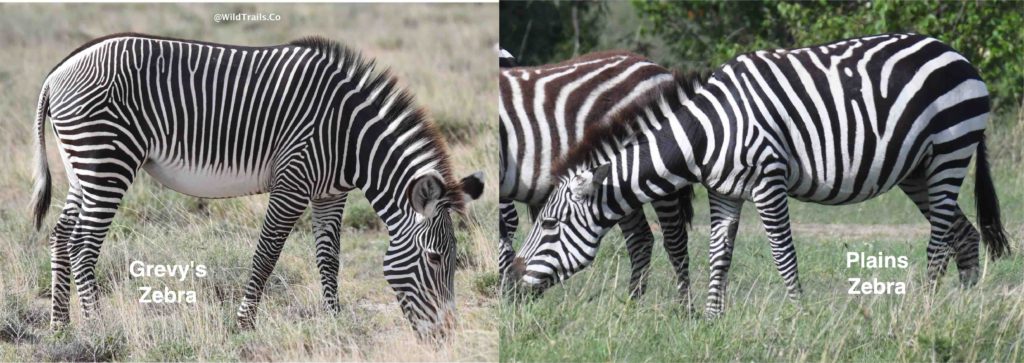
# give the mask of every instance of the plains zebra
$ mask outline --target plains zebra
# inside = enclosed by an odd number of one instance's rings
[[[759,51],[734,58],[716,71],[691,100],[683,100],[673,88],[651,99],[635,134],[609,127],[587,137],[613,154],[608,163],[597,162],[592,152],[570,152],[558,186],[551,195],[514,265],[523,285],[542,289],[575,273],[589,262],[581,249],[596,249],[600,238],[617,221],[648,201],[672,193],[684,186],[699,183],[708,189],[711,208],[710,284],[706,312],[710,318],[721,314],[732,250],[742,204],[745,200],[755,204],[770,241],[773,257],[791,298],[800,295],[796,255],[790,230],[787,195],[804,201],[833,205],[862,202],[898,186],[911,198],[932,227],[927,252],[929,278],[935,284],[944,273],[951,253],[955,253],[961,283],[968,287],[977,281],[979,238],[984,240],[993,259],[1010,253],[986,156],[983,135],[990,107],[987,90],[977,71],[963,56],[934,38],[910,33],[866,37],[794,50]],[[981,234],[971,225],[956,202],[960,187],[975,149],[977,153],[975,193]]]
[[[500,138],[501,142],[500,245],[499,267],[504,274],[513,256],[511,243],[518,221],[513,201],[525,202],[535,211],[541,206],[554,186],[552,170],[568,151],[580,143],[586,130],[607,123],[611,115],[626,109],[648,92],[674,85],[672,73],[642,57],[631,53],[613,51],[589,54],[557,64],[529,67],[503,67],[513,62],[506,51],[500,57],[499,97]],[[689,283],[686,225],[692,215],[690,196],[692,188],[684,192],[656,200],[654,206],[665,234],[664,245],[679,277],[678,290],[686,297]],[[654,237],[641,209],[620,221],[632,265],[630,288],[631,297],[638,297],[644,293]]]
[[[253,270],[237,315],[242,328],[252,328],[262,291],[291,229],[308,205],[312,203],[317,265],[322,278],[325,306],[337,310],[337,276],[341,217],[348,191],[359,187],[387,226],[391,242],[384,260],[384,275],[396,293],[402,309],[421,337],[442,337],[454,323],[453,268],[455,240],[449,211],[461,209],[466,198],[477,198],[484,187],[478,174],[456,182],[452,177],[445,144],[437,130],[387,72],[374,72],[374,64],[353,50],[323,38],[309,37],[280,46],[246,47],[132,34],[117,34],[90,41],[65,58],[47,75],[40,93],[35,123],[38,161],[34,200],[34,222],[39,229],[50,203],[50,177],[45,154],[44,122],[49,115],[70,183],[65,206],[50,237],[52,276],[51,326],[69,323],[69,282],[72,273],[86,317],[97,308],[94,268],[102,243],[122,199],[141,167],[168,188],[197,197],[222,198],[270,192],[269,205],[253,260]]]

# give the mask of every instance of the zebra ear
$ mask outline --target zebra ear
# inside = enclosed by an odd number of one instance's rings
[[[517,66],[515,59],[509,52],[497,45],[496,45],[498,52],[499,64],[499,68],[513,67]]]
[[[580,174],[575,177],[570,190],[574,193],[581,196],[588,196],[593,195],[601,184],[607,179],[610,174],[611,168],[611,164],[605,164],[598,167]]]
[[[412,182],[408,194],[413,210],[428,219],[432,219],[436,211],[436,206],[441,200],[445,193],[445,188],[443,179],[439,173],[435,172],[431,172],[418,177]]]
[[[484,188],[484,176],[482,171],[478,171],[462,179],[460,182],[463,198],[466,202],[477,199],[482,195]]]

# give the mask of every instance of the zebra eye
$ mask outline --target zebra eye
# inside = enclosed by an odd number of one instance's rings
[[[554,229],[558,227],[558,220],[554,218],[543,218],[541,222],[541,227],[544,229]]]

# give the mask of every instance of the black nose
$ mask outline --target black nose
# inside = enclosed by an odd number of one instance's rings
[[[513,263],[509,266],[507,278],[512,282],[518,282],[526,273],[526,265],[525,260],[521,257],[517,257],[513,259]]]
[[[509,296],[519,294],[514,290],[519,290],[520,280],[525,274],[526,269],[524,259],[521,257],[515,257],[503,272],[501,279],[501,289],[504,295]]]

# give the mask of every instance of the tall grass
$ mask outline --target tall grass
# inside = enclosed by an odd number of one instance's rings
[[[388,237],[367,215],[370,208],[358,192],[350,196],[341,245],[342,267],[338,281],[342,311],[334,317],[320,309],[320,289],[308,214],[303,217],[287,243],[263,297],[256,331],[239,332],[234,318],[251,266],[252,256],[266,204],[266,196],[204,201],[168,190],[143,174],[131,188],[101,252],[96,272],[101,286],[99,318],[83,322],[76,296],[73,300],[72,328],[56,334],[49,332],[49,263],[46,231],[32,231],[26,205],[31,193],[32,121],[39,86],[50,68],[71,51],[91,38],[126,31],[244,45],[280,44],[307,35],[322,35],[358,49],[393,72],[444,130],[457,130],[449,140],[455,169],[460,176],[484,169],[490,192],[494,190],[497,174],[492,153],[497,139],[493,119],[495,66],[490,51],[497,38],[496,5],[368,5],[358,4],[282,5],[264,4],[114,5],[2,4],[0,14],[0,150],[8,161],[0,174],[0,288],[0,361],[62,360],[442,360],[488,361],[497,359],[496,298],[493,285],[496,200],[494,192],[469,205],[466,215],[457,217],[460,255],[469,262],[456,272],[456,298],[460,321],[452,345],[440,348],[419,344],[380,271]],[[158,264],[205,263],[210,275],[181,281],[171,278],[131,277],[127,265],[135,260]],[[196,291],[197,304],[139,304],[140,286]],[[281,22],[213,22],[214,13],[280,13]],[[66,189],[62,167],[54,166],[54,207],[45,226],[52,226]],[[61,165],[50,134],[50,164]]]

